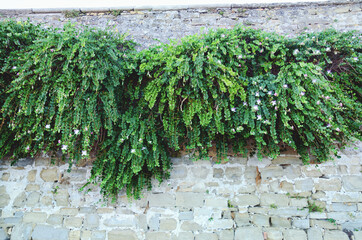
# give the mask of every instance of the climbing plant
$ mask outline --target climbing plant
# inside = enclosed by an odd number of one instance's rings
[[[52,156],[60,155],[69,162],[70,167],[81,159],[94,158],[89,184],[99,184],[104,197],[115,196],[124,188],[128,196],[141,197],[143,188],[150,188],[153,177],[160,181],[168,177],[171,166],[170,156],[180,150],[189,151],[195,159],[208,158],[210,151],[216,151],[218,160],[225,159],[231,154],[257,154],[260,160],[265,157],[276,158],[286,146],[294,148],[304,163],[325,161],[338,154],[338,148],[343,147],[350,141],[361,140],[361,58],[362,50],[360,33],[354,32],[343,33],[333,30],[304,34],[291,38],[240,26],[233,29],[220,29],[170,42],[139,51],[135,51],[135,43],[110,30],[106,31],[67,25],[62,29],[45,28],[26,22],[5,21],[0,23],[0,40],[3,44],[0,48],[1,77],[0,114],[0,157],[10,157],[15,160],[20,157],[47,153]]]

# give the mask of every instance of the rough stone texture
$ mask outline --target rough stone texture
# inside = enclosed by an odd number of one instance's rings
[[[130,230],[116,230],[118,229],[109,231],[108,236],[108,240],[118,240],[122,239],[133,240],[138,240],[137,236],[135,232]]]
[[[325,231],[324,236],[324,240],[349,240],[349,238],[347,234],[341,231]]]
[[[70,231],[64,228],[56,228],[51,226],[45,225],[37,225],[34,229],[34,230],[31,236],[32,238],[32,240],[67,240],[68,238],[69,232]]]
[[[48,169],[44,169],[40,172],[40,176],[42,180],[43,179],[46,182],[53,182],[59,180],[59,173],[57,168],[50,168]]]
[[[327,191],[337,191],[341,190],[341,185],[342,187],[341,180],[337,178],[333,178],[335,179],[319,179],[318,183],[315,184],[315,188],[316,190]]]
[[[4,207],[8,205],[10,200],[10,197],[8,193],[7,195],[6,188],[5,186],[4,186],[0,186],[0,207]]]
[[[195,235],[195,240],[218,240],[218,237],[216,233],[202,233]]]
[[[309,228],[307,232],[308,240],[323,240],[323,234],[321,229],[319,228]]]
[[[307,240],[307,234],[302,230],[289,229],[285,230],[283,236],[284,234],[284,240]]]
[[[266,206],[275,205],[279,207],[283,207],[288,206],[289,202],[289,200],[287,196],[278,194],[262,193],[260,199],[261,197],[261,204],[262,206]]]
[[[343,187],[345,191],[350,192],[357,192],[362,191],[362,176],[344,176],[343,178],[342,176]]]
[[[203,206],[204,202],[204,195],[200,193],[181,192],[177,193],[176,194],[176,206],[185,207],[199,207]]]
[[[43,212],[29,212],[24,214],[23,221],[27,223],[45,223],[47,218],[47,214]]]
[[[245,227],[243,228],[237,228],[235,232],[235,239],[252,240],[264,240],[264,239],[261,228],[251,227]]]
[[[174,195],[165,193],[166,194],[152,194],[148,195],[149,206],[152,207],[170,207],[175,206],[176,202],[175,197]]]

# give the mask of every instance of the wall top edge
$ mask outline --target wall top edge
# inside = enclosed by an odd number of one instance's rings
[[[291,2],[267,3],[238,3],[232,4],[228,3],[224,4],[199,4],[177,5],[157,5],[117,6],[93,7],[64,7],[44,8],[4,9],[0,9],[0,14],[7,15],[19,15],[26,14],[53,13],[61,13],[67,11],[96,12],[108,12],[113,10],[132,11],[146,10],[153,11],[169,11],[174,10],[197,9],[230,8],[250,8],[248,9],[263,8],[298,7],[314,5],[341,5],[355,3],[361,3],[362,5],[362,0],[325,0],[320,1],[310,0],[311,1]]]

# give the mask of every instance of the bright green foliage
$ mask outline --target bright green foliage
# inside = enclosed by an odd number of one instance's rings
[[[40,154],[44,151],[53,156],[61,150],[63,158],[68,158],[70,166],[78,160],[96,155],[89,183],[100,184],[103,195],[116,197],[120,190],[125,189],[128,196],[139,198],[143,188],[150,188],[153,177],[160,181],[169,176],[171,152],[187,149],[198,158],[208,158],[210,149],[216,148],[218,159],[223,159],[231,153],[243,155],[256,153],[260,159],[264,157],[276,158],[287,145],[296,149],[304,163],[309,163],[311,156],[315,162],[322,162],[331,158],[330,153],[337,154],[337,145],[344,147],[348,141],[361,140],[361,60],[362,54],[361,35],[353,32],[343,33],[332,30],[289,38],[248,28],[239,27],[229,30],[221,29],[204,34],[186,37],[179,42],[172,42],[136,52],[133,43],[116,34],[87,28],[81,29],[68,25],[63,30],[47,29],[27,23],[0,22],[0,62],[1,66],[0,79],[0,157],[10,156],[14,159],[24,156]],[[251,151],[246,151],[251,143]]]

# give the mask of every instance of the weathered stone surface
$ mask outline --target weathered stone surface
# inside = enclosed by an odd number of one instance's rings
[[[159,230],[160,220],[160,214],[156,214],[150,218],[149,221],[148,225],[150,230],[153,231],[157,231]]]
[[[307,179],[299,180],[295,181],[295,188],[296,190],[305,191],[312,191],[314,184],[313,180],[309,178]]]
[[[203,206],[204,202],[204,195],[200,193],[184,192],[180,192],[176,193],[176,206],[185,207],[199,207]]]
[[[274,227],[290,228],[291,226],[291,220],[287,218],[278,217],[276,216],[272,216],[271,219],[271,226]]]
[[[282,176],[285,174],[283,168],[280,166],[270,166],[260,169],[262,180],[267,180],[273,178],[278,178]]]
[[[220,230],[222,231],[218,231],[219,239],[220,240],[227,240],[234,239],[234,230]]]
[[[324,232],[324,240],[349,240],[349,238],[347,234],[341,231],[333,230],[335,231],[328,231],[328,230]]]
[[[171,236],[171,240],[194,240],[194,234],[191,232],[179,232],[177,236],[177,234]]]
[[[44,169],[40,172],[40,176],[43,181],[48,182],[53,182],[59,180],[59,173],[57,168],[46,168],[48,169]]]
[[[83,220],[82,218],[78,217],[68,217],[64,219],[64,226],[70,228],[68,227],[73,227],[80,228],[82,226]]]
[[[93,229],[98,228],[99,224],[99,216],[96,214],[88,214],[85,216],[84,223],[84,227],[87,229]]]
[[[195,236],[195,240],[218,240],[218,237],[216,233],[199,233],[201,234],[196,234]]]
[[[23,222],[28,223],[45,223],[47,218],[47,214],[43,212],[28,212],[26,213],[25,213],[23,218]]]
[[[121,216],[118,216],[106,219],[104,222],[104,225],[110,227],[115,227],[128,228],[135,227],[136,225],[136,219],[134,215],[125,215]]]
[[[348,203],[331,203],[333,204],[329,205],[329,209],[330,211],[341,212],[350,212],[357,211],[357,206],[356,204]]]
[[[266,230],[265,228],[266,237],[267,235],[267,240],[283,240],[283,234],[281,230],[275,229],[271,229],[267,228]]]
[[[106,237],[106,231],[92,231],[91,238],[91,240],[104,240]]]
[[[263,234],[261,228],[253,227],[243,227],[241,228],[237,228],[235,232],[235,239],[252,240],[264,240]]]
[[[8,240],[9,239],[7,234],[2,227],[1,229],[0,227],[0,240]]]
[[[338,191],[340,190],[342,185],[341,180],[337,178],[332,178],[334,179],[318,179],[318,181],[319,182],[315,183],[315,188],[316,190],[327,191]]]
[[[198,231],[202,230],[202,228],[198,223],[191,221],[184,221],[181,226],[181,229],[185,231]]]
[[[37,170],[32,170],[30,171],[29,172],[27,178],[28,181],[30,182],[34,182],[36,178],[36,176]]]
[[[289,200],[287,196],[279,194],[263,193],[260,198],[261,200],[261,204],[262,206],[266,206],[275,205],[279,207],[283,207],[288,206],[289,202]]]
[[[147,232],[146,235],[146,240],[169,240],[170,238],[170,233],[160,232]]]
[[[201,179],[205,179],[208,175],[210,171],[210,169],[206,167],[202,166],[196,166],[192,168],[191,167],[191,171],[194,178],[195,177]]]
[[[40,193],[38,192],[31,192],[28,196],[27,198],[26,205],[32,207],[36,205],[39,201],[40,197]]]
[[[308,240],[323,240],[323,236],[322,231],[320,228],[309,228],[307,231]]]
[[[213,177],[216,178],[223,178],[224,176],[224,170],[220,168],[213,168]]]
[[[228,205],[227,200],[228,199],[220,198],[207,198],[209,199],[205,199],[205,205],[206,207],[221,208],[227,208]]]
[[[176,203],[175,196],[171,194],[166,193],[162,193],[160,194],[149,194],[148,196],[149,206],[152,207],[172,207],[176,205]]]
[[[187,176],[187,168],[183,166],[174,166],[171,172],[171,173],[170,177],[174,179],[182,178],[181,179],[188,177]]]
[[[166,218],[168,219],[161,219],[160,222],[160,230],[163,231],[170,231],[175,230],[177,226],[177,222],[176,220],[171,218]]]
[[[292,208],[283,208],[271,209],[269,212],[270,215],[284,217],[306,217],[309,213],[308,209],[299,209],[294,207]]]
[[[232,179],[236,180],[241,178],[242,174],[242,170],[241,167],[227,167],[225,171],[225,175],[228,179]]]
[[[31,237],[32,237],[32,240],[68,240],[69,230],[64,228],[55,228],[51,226],[45,225],[37,225],[34,229],[34,230]]]
[[[241,213],[238,212],[234,213],[234,219],[237,226],[238,227],[248,226],[251,225],[249,215],[248,213]]]
[[[57,206],[68,206],[69,202],[69,194],[67,189],[60,189],[54,194],[54,198]]]
[[[65,170],[63,178],[69,178],[71,182],[78,181],[83,181],[87,180],[86,177],[87,170],[85,169],[72,169],[70,172],[66,171]]]
[[[21,224],[16,224],[13,228],[11,234],[11,239],[20,239],[18,240],[25,239],[30,239],[33,228],[32,224],[28,223],[19,223]],[[0,238],[1,240],[1,236]]]
[[[310,223],[311,227],[314,227],[328,229],[336,229],[338,228],[336,224],[333,223],[326,220],[316,220],[312,219],[314,220],[310,220]]]
[[[0,208],[4,207],[8,205],[10,200],[9,194],[7,194],[6,189],[6,187],[4,186],[0,186]]]
[[[123,239],[132,240],[138,240],[138,238],[135,232],[131,230],[120,230],[116,229],[108,232],[108,240],[119,240]]]
[[[358,219],[354,218],[351,220],[342,224],[342,228],[345,229],[352,231],[353,230],[357,230],[362,231],[362,219],[361,217]]]
[[[19,159],[15,162],[13,166],[20,167],[24,167],[29,165],[33,165],[34,161],[34,159],[32,158],[22,158],[20,159]]]
[[[68,216],[77,215],[79,211],[79,209],[78,208],[76,208],[64,207],[60,209],[60,214],[65,215],[70,215]]]
[[[53,214],[49,216],[46,222],[51,225],[62,225],[63,223],[63,216],[59,214]]]
[[[251,194],[246,194],[248,195],[239,195],[235,198],[233,199],[232,203],[238,206],[254,206],[259,204],[260,202],[259,198],[255,195]]]
[[[308,229],[310,227],[310,223],[309,219],[293,219],[293,227],[301,229]]]
[[[234,225],[234,221],[231,219],[212,219],[214,220],[209,220],[207,224],[207,228],[212,229],[232,229]]]
[[[188,211],[186,212],[180,212],[179,215],[179,220],[193,220],[194,216],[192,211]]]
[[[28,184],[25,189],[27,191],[39,191],[40,190],[40,186],[36,184]]]
[[[362,240],[362,231],[355,231],[353,232],[355,239],[356,240]]]
[[[25,192],[21,192],[14,200],[13,205],[15,207],[23,207],[25,206],[26,196]]]
[[[303,207],[307,207],[308,205],[308,200],[305,198],[300,199],[292,198],[290,200],[290,206],[299,207],[299,208]]]
[[[2,181],[8,181],[10,177],[10,173],[4,172],[3,171],[1,178]]]
[[[345,191],[350,192],[358,192],[362,191],[362,177],[361,175],[359,176],[344,176],[342,177],[343,187]]]
[[[265,227],[269,226],[269,221],[270,217],[266,215],[258,214],[254,214],[252,215],[251,216],[251,220],[253,224],[259,227]]]
[[[284,234],[284,240],[307,240],[307,236],[306,232],[302,230],[288,229],[286,231],[285,229],[283,236]]]

